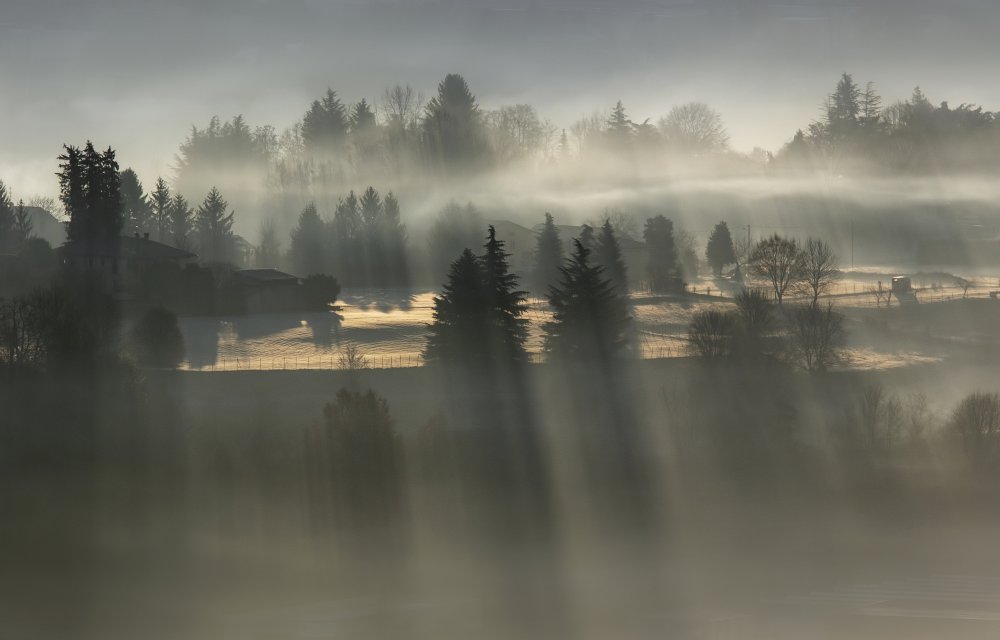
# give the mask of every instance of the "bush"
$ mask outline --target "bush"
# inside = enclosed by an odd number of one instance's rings
[[[720,358],[732,355],[737,325],[736,318],[731,314],[713,310],[696,313],[690,325],[688,335],[692,348],[697,355],[707,358]]]
[[[321,274],[312,274],[303,279],[302,294],[304,307],[311,311],[323,311],[328,310],[331,303],[335,302],[340,293],[341,288],[335,277]]]
[[[175,368],[183,361],[185,352],[182,334],[179,329],[176,316],[166,308],[154,307],[147,310],[132,329],[132,347],[139,362],[148,366],[170,368]]]

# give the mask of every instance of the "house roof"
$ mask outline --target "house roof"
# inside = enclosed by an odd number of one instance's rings
[[[93,243],[79,244],[68,242],[61,247],[61,251],[86,256],[123,257],[135,259],[143,259],[161,261],[177,261],[190,259],[196,257],[193,253],[144,237],[124,236],[120,238],[117,247],[106,241]]]
[[[260,284],[264,283],[285,282],[293,281],[298,283],[298,278],[293,275],[269,268],[262,269],[252,269],[238,270],[233,273],[239,277],[250,282]]]

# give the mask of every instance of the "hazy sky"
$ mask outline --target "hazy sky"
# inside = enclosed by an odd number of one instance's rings
[[[311,100],[331,85],[347,101],[377,98],[386,85],[408,82],[429,95],[446,72],[464,74],[485,108],[527,101],[560,127],[622,98],[634,121],[660,117],[678,102],[706,100],[722,113],[738,150],[760,146],[774,150],[817,115],[819,104],[843,70],[852,71],[860,82],[874,80],[888,101],[905,97],[918,82],[933,101],[972,102],[999,109],[1000,9],[993,0],[809,0],[772,3],[759,0],[595,0],[587,3],[568,0],[357,0],[0,0],[0,176],[20,195],[55,192],[55,158],[63,142],[81,143],[86,139],[117,148],[122,166],[134,166],[146,184],[170,170],[177,147],[193,123],[203,127],[214,113],[226,118],[242,112],[251,125],[270,124],[280,131],[301,116]]]

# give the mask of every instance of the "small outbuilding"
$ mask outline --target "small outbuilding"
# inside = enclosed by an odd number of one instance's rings
[[[265,268],[263,269],[252,269],[238,270],[233,273],[244,293],[245,309],[247,313],[262,313],[287,311],[296,309],[300,306],[301,290],[301,284],[298,277],[275,269]]]

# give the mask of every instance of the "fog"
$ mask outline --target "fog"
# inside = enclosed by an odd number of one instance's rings
[[[1000,8],[987,0],[769,3],[755,0],[624,1],[0,0],[0,497],[0,637],[33,640],[234,640],[282,638],[816,640],[975,640],[1000,637],[1000,517],[1000,90],[994,81]]]

